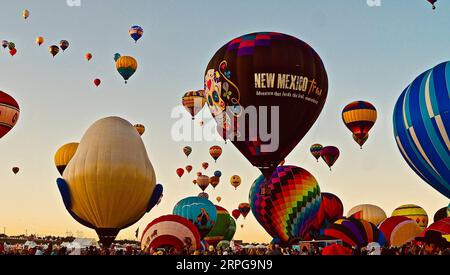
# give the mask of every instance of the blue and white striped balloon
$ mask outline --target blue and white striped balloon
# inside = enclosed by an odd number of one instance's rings
[[[450,129],[450,62],[445,62],[422,74],[411,83],[400,96],[394,110],[394,132],[398,147],[404,158],[412,169],[424,180],[443,195],[450,199],[450,143],[449,139]]]

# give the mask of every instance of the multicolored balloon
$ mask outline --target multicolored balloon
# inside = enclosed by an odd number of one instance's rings
[[[126,84],[130,78],[134,75],[137,70],[138,66],[137,60],[130,56],[121,56],[116,62],[116,68],[119,73],[123,78],[125,81]]]
[[[413,220],[417,223],[422,230],[426,229],[428,224],[428,216],[426,212],[422,207],[412,204],[407,204],[398,207],[394,210],[391,216],[403,216]]]
[[[29,18],[30,14],[29,10],[25,9],[24,11],[23,9],[22,16],[25,20]]]
[[[16,47],[15,43],[13,42],[8,42],[8,49],[11,50],[15,49]]]
[[[340,156],[340,152],[338,148],[334,146],[327,146],[321,149],[321,156],[330,169],[331,172],[332,168],[332,167]]]
[[[0,90],[0,139],[4,137],[8,133],[10,132],[13,127],[17,124],[20,114],[20,109],[18,104],[16,100],[8,94]]]
[[[310,151],[311,153],[317,161],[318,162],[321,156],[321,152],[323,147],[321,144],[315,144],[311,146]]]
[[[205,73],[205,95],[211,112],[217,123],[219,134],[226,140],[230,140],[233,144],[250,162],[254,166],[259,168],[268,180],[279,163],[295,148],[312,126],[321,112],[327,98],[328,86],[328,80],[324,65],[318,54],[306,43],[292,36],[280,33],[270,32],[258,32],[235,38],[218,50],[207,66]],[[257,123],[244,123],[245,118],[244,111],[249,106],[258,109],[263,106],[277,106],[279,121],[278,144],[275,148],[261,136]],[[295,98],[288,95],[293,94],[306,95]],[[275,96],[277,91],[284,96]],[[270,107],[271,112],[276,111]]]
[[[449,140],[450,126],[450,86],[447,84],[450,83],[450,62],[444,62],[429,70],[423,73],[418,77],[405,89],[396,103],[393,116],[394,132],[395,138],[399,149],[405,160],[417,175],[439,192],[450,199],[450,144]]]
[[[432,224],[421,233],[421,236],[425,236],[426,232],[431,231],[436,231],[440,233],[445,237],[448,239],[450,238],[450,217],[447,217]]]
[[[144,125],[140,124],[135,124],[134,127],[136,129],[140,136],[141,136],[145,133],[146,129]]]
[[[217,220],[210,232],[206,235],[204,239],[208,244],[213,246],[216,247],[220,241],[224,240],[226,234],[229,228],[231,221],[231,217],[228,211],[224,208],[216,205],[217,215]]]
[[[216,199],[217,202],[220,203],[222,199],[219,195]]]
[[[78,148],[79,144],[80,143],[68,143],[59,148],[55,154],[54,158],[54,162],[57,169],[61,176],[63,175],[64,171],[72,158],[75,154]]]
[[[316,216],[319,211],[321,202],[321,195],[319,186],[314,176],[307,171],[301,168],[293,166],[279,166],[275,171],[270,179],[266,181],[264,176],[260,176],[253,184],[250,190],[249,199],[252,212],[256,219],[271,236],[278,239],[283,243],[288,243],[297,239],[303,239],[308,235],[310,227],[314,223]],[[268,189],[269,192],[262,192],[264,188]]]
[[[209,150],[209,152],[211,156],[215,161],[216,163],[218,159],[222,154],[222,149],[221,147],[216,145],[217,146],[212,146]]]
[[[142,27],[138,26],[132,26],[129,31],[129,34],[133,40],[134,40],[136,44],[137,42],[143,35],[144,31]]]
[[[198,194],[199,199],[200,198],[209,199],[209,195],[205,192],[202,192]]]
[[[193,223],[197,228],[199,232],[202,239],[209,233],[217,221],[217,211],[215,206],[213,203],[206,199],[198,197],[189,197],[182,200],[176,204],[173,210],[173,214],[181,216],[187,219]]]
[[[368,134],[374,125],[377,119],[377,111],[375,107],[371,103],[363,101],[356,101],[347,105],[342,112],[342,117],[343,121],[346,126],[358,139],[363,140]]]
[[[215,176],[211,177],[210,178],[210,184],[214,189],[218,186],[220,182],[220,178]]]
[[[206,102],[205,97],[204,91],[202,90],[198,90],[200,91],[190,91],[184,94],[182,98],[182,104],[192,117],[192,120],[194,120],[196,115],[202,110]]]
[[[375,242],[382,246],[386,245],[386,239],[382,232],[373,224],[367,221],[355,219],[341,219],[330,225],[324,230],[323,239],[337,239],[342,240],[344,244],[353,247],[359,247],[359,248],[367,246],[370,243]]]
[[[203,191],[205,191],[210,184],[210,178],[208,176],[204,175],[199,175],[196,181],[197,186]]]
[[[240,203],[238,207],[238,209],[241,213],[241,214],[244,218],[245,220],[247,216],[250,211],[251,210],[250,205],[249,203]]]
[[[189,156],[192,152],[192,147],[188,146],[185,146],[183,149],[183,153],[187,156],[185,157],[189,157]]]
[[[356,135],[353,134],[353,138],[356,143],[359,144],[361,149],[363,149],[363,146],[367,141],[369,137],[369,132],[363,139],[359,139]]]
[[[178,215],[167,215],[158,218],[149,223],[143,232],[141,239],[141,251],[147,252],[161,248],[171,247],[179,251],[180,251],[187,246],[195,250],[200,249],[201,245],[201,237],[196,226],[194,226],[192,222]]]
[[[311,235],[307,239],[315,239],[321,234],[322,234],[324,229],[329,225],[342,218],[344,213],[344,207],[342,202],[339,197],[333,194],[329,193],[321,193],[321,197],[322,199],[319,210],[314,221],[309,230]]]
[[[357,219],[361,219],[369,222],[377,226],[384,220],[388,217],[387,216],[384,210],[379,207],[375,205],[367,204],[363,204],[354,207],[348,212],[347,217]]]
[[[388,244],[393,247],[400,247],[418,237],[422,231],[416,222],[408,218],[400,216],[395,216],[385,219],[379,226],[379,230],[383,233],[386,238]]]

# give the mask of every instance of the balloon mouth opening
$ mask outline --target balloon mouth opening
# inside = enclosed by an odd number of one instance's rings
[[[111,245],[115,240],[120,230],[121,229],[111,228],[97,228],[95,230],[98,236],[103,247],[110,247]]]

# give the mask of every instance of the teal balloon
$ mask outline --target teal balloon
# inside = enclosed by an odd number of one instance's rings
[[[122,56],[118,53],[117,53],[115,54],[114,55],[114,59],[117,63],[117,60]]]
[[[187,197],[176,204],[173,210],[173,214],[183,217],[189,220],[196,226],[200,233],[202,239],[209,233],[215,224],[217,220],[217,211],[215,206],[212,202],[207,199],[198,197]]]

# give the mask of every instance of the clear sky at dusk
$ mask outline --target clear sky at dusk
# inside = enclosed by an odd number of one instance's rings
[[[69,7],[64,0],[19,1],[2,0],[0,6],[0,40],[15,41],[18,52],[14,58],[6,50],[0,49],[0,89],[15,97],[21,106],[21,117],[15,128],[0,141],[0,231],[11,235],[24,233],[64,235],[68,232],[83,231],[84,236],[96,236],[94,231],[79,225],[65,210],[56,185],[58,174],[53,162],[54,153],[64,143],[80,140],[87,128],[98,119],[108,116],[120,116],[133,123],[141,123],[148,127],[143,139],[157,175],[158,182],[165,186],[163,202],[136,224],[120,233],[119,238],[134,238],[134,231],[161,215],[171,213],[174,205],[182,198],[200,193],[200,189],[191,183],[203,160],[210,162],[209,174],[218,169],[223,172],[222,182],[215,190],[207,189],[211,199],[222,196],[221,204],[231,212],[241,202],[247,202],[249,188],[259,174],[233,145],[220,142],[175,142],[170,133],[176,119],[170,117],[174,108],[180,108],[181,97],[187,90],[202,89],[205,68],[210,59],[223,44],[240,35],[257,31],[274,31],[290,34],[310,44],[321,56],[329,76],[329,95],[323,111],[315,125],[287,159],[287,163],[305,168],[315,176],[322,190],[338,195],[344,203],[346,212],[356,204],[369,203],[382,207],[389,216],[394,208],[405,203],[419,204],[426,209],[431,219],[436,210],[448,204],[448,200],[421,180],[408,166],[399,152],[393,136],[392,116],[394,105],[401,92],[416,76],[441,62],[450,60],[449,17],[450,1],[440,1],[435,12],[425,0],[381,0],[381,7],[369,7],[365,0],[269,0],[224,1],[210,0],[134,0],[130,1],[108,0],[81,0],[81,7]],[[341,112],[344,106],[354,100],[367,100],[377,106],[379,118],[364,149],[360,150],[341,120]],[[317,143],[339,146],[342,154],[331,173],[323,162],[318,164],[309,152],[310,144]],[[239,220],[235,238],[250,241],[270,241],[269,237],[250,213],[245,221]],[[139,63],[138,71],[126,86],[116,71],[113,56],[115,52],[136,57]],[[48,45],[59,43],[64,38],[71,43],[70,49],[53,59],[48,52]],[[140,25],[146,31],[136,46],[127,33],[132,25]],[[208,148],[216,143],[224,147],[224,153],[216,165],[209,155]],[[180,181],[174,171],[189,164],[194,166],[194,172]],[[240,174],[244,182],[237,192],[228,182],[233,174]],[[191,145],[194,150],[188,161],[182,152],[182,147]],[[31,10],[31,17],[25,22],[20,14],[24,8]],[[38,47],[34,42],[39,34],[45,38],[44,46]],[[96,89],[91,81],[97,77],[102,79],[102,85]],[[20,166],[21,172],[16,177],[11,171],[12,166]],[[89,51],[94,56],[91,62],[86,62],[84,56]],[[211,119],[210,112],[205,109],[205,122]]]

